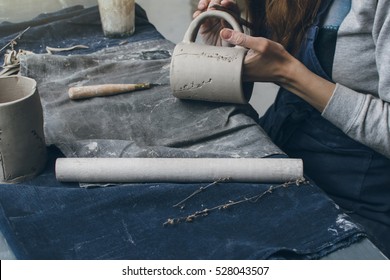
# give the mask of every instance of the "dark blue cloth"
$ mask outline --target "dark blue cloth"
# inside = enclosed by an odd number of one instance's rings
[[[319,112],[303,100],[284,89],[280,89],[275,103],[259,122],[278,146],[290,156],[304,159],[305,174],[310,178],[339,204],[344,210],[353,215],[356,221],[364,225],[372,240],[386,255],[390,257],[390,159],[351,139],[341,130],[322,117]],[[321,10],[316,22],[308,31],[307,38],[300,51],[298,57],[311,71],[324,78],[331,81],[328,65],[328,72],[324,70],[318,58],[315,47],[318,37],[322,40],[324,35],[330,42],[336,42],[338,27],[342,20],[339,16],[328,15],[327,22],[332,27],[320,26],[322,19],[332,1],[323,1]],[[350,1],[337,1],[338,8],[333,10],[345,17],[351,6]],[[333,63],[333,57],[330,50],[328,58],[321,54],[321,61],[327,65]],[[323,47],[319,47],[317,42],[317,50],[323,50]]]
[[[269,192],[271,184],[220,183],[210,187],[185,202],[183,207],[172,207],[207,184],[136,184],[116,185],[105,188],[82,189],[78,184],[63,184],[56,181],[54,174],[54,159],[64,156],[54,147],[49,147],[50,160],[44,173],[30,181],[15,185],[0,185],[0,228],[18,259],[26,259],[311,259],[320,258],[334,251],[348,246],[365,236],[363,230],[355,224],[314,184],[290,185]],[[76,36],[75,42],[80,43],[79,39],[84,36],[91,39],[95,50],[113,44],[118,44],[119,40],[102,38],[96,7],[75,12],[65,19],[65,27],[82,19],[95,19],[78,25],[80,35],[73,34],[63,35],[60,29],[50,35],[60,39],[57,47],[65,37]],[[138,24],[137,33],[128,40],[151,40],[161,35],[141,16],[143,11],[137,6]],[[182,217],[188,217],[200,210],[217,209],[190,221],[163,225]],[[44,34],[48,33],[54,23],[47,18],[44,24],[34,24]],[[244,200],[265,193],[261,198],[241,203],[227,208],[218,206],[234,201]],[[25,44],[26,49],[39,51],[38,43]],[[1,42],[14,37],[10,32]],[[2,31],[12,29],[14,25],[7,25]],[[17,31],[25,29],[23,25],[18,27]]]
[[[27,183],[16,185],[0,185],[0,227],[17,257],[21,259],[308,259],[319,258],[339,248],[343,248],[360,239],[363,235],[361,230],[351,222],[349,217],[344,214],[314,184],[292,185],[275,190],[256,201],[246,202],[226,209],[216,210],[191,222],[183,222],[172,225],[164,225],[168,220],[188,216],[200,210],[251,197],[263,193],[271,187],[267,184],[254,184],[220,183],[205,190],[184,203],[185,207],[172,207],[206,184],[136,184],[90,189],[79,188],[77,184],[60,184],[54,178],[54,160],[59,152],[52,148],[49,153],[52,157],[44,174]]]
[[[46,46],[58,48],[66,48],[73,45],[88,44],[88,49],[79,49],[60,53],[65,55],[70,54],[87,54],[105,48],[114,46],[128,42],[136,42],[145,40],[162,39],[163,37],[148,20],[145,11],[138,5],[136,5],[136,14],[135,23],[137,28],[135,32],[132,36],[123,38],[108,38],[104,37],[97,7],[85,8],[81,6],[75,6],[56,12],[43,14],[29,21],[18,23],[12,23],[4,22],[0,24],[0,45],[3,46],[11,40],[15,38],[17,34],[29,27],[32,29],[22,34],[22,40],[17,40],[18,44],[16,49],[22,49],[39,53],[46,53]],[[0,56],[1,65],[3,61],[3,55]]]

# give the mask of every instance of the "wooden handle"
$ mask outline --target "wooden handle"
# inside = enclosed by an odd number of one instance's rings
[[[115,84],[93,85],[89,86],[71,87],[68,92],[70,99],[74,100],[81,99],[96,97],[109,96],[127,92],[131,92],[137,90],[150,88],[150,84],[146,83],[140,84]]]

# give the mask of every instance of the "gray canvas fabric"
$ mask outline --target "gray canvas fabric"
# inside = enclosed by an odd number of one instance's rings
[[[46,144],[58,146],[67,157],[249,157],[265,157],[284,153],[274,145],[256,121],[258,115],[250,105],[233,105],[179,100],[172,96],[169,84],[169,71],[171,55],[174,45],[168,41],[163,39],[150,41],[130,43],[126,45],[109,48],[87,55],[60,56],[52,55],[29,55],[21,60],[22,74],[36,79],[44,110]],[[162,84],[149,90],[134,92],[113,96],[74,101],[70,100],[67,93],[69,87],[74,86],[111,83],[139,83],[139,81]]]

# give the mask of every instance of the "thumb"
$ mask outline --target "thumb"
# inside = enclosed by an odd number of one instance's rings
[[[241,32],[226,28],[223,28],[220,33],[220,37],[225,41],[231,44],[240,46],[245,47],[247,47],[247,35]]]

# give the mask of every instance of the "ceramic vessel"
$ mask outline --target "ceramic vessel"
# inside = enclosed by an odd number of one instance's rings
[[[101,21],[104,34],[107,37],[123,37],[132,35],[135,31],[135,0],[98,0],[98,4]]]
[[[213,46],[196,43],[197,34],[202,23],[209,17],[217,17],[225,20],[231,25],[233,29],[242,32],[242,28],[230,14],[220,11],[206,11],[192,21],[186,33],[182,42],[176,45],[172,57],[170,72],[170,82],[173,95],[178,98],[219,102],[236,103],[243,104],[248,102],[251,96],[253,88],[253,83],[244,83],[242,80],[243,64],[247,49],[239,46],[232,47],[222,46]]]
[[[40,173],[44,168],[46,163],[47,155],[43,129],[43,113],[39,95],[36,86],[35,80],[29,78],[17,76],[0,78],[0,183],[16,183],[33,177]]]

